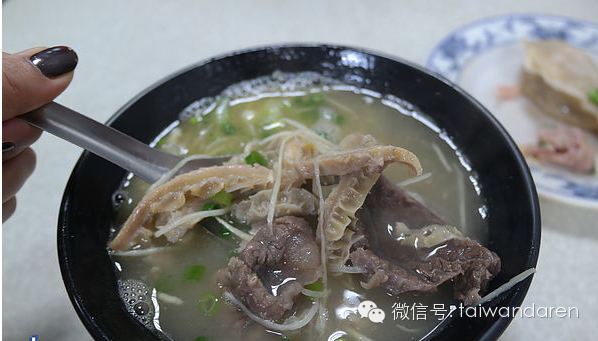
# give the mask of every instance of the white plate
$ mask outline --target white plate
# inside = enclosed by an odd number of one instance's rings
[[[558,38],[585,50],[598,61],[598,24],[557,16],[520,14],[495,17],[477,21],[454,31],[435,47],[429,57],[426,66],[459,85],[471,94],[492,112],[507,130],[518,144],[534,143],[539,128],[550,123],[551,119],[537,112],[525,98],[497,101],[496,90],[499,85],[516,85],[523,56],[522,41],[552,38]],[[543,196],[578,206],[598,208],[598,175],[580,175],[555,166],[542,165],[532,160],[527,160],[539,193]],[[594,147],[598,152],[598,138],[591,136]]]

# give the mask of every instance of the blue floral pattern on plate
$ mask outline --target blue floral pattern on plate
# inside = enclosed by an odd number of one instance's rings
[[[522,14],[496,17],[481,20],[465,26],[452,33],[434,48],[427,61],[426,66],[430,69],[441,74],[450,80],[456,81],[460,72],[466,64],[482,52],[503,44],[513,43],[522,39],[539,39],[558,38],[589,51],[598,54],[598,24],[567,18],[555,16]]]
[[[592,54],[598,55],[598,24],[570,18],[548,15],[516,14],[483,19],[462,27],[451,33],[436,46],[430,54],[426,64],[428,68],[454,82],[458,83],[460,74],[469,63],[482,53],[502,45],[512,44],[525,39],[542,39],[557,38],[579,47]],[[598,182],[595,177],[583,176],[557,171],[553,168],[534,165],[529,165],[539,192],[546,196],[580,206],[598,207]]]

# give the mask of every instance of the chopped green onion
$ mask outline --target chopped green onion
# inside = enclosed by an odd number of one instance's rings
[[[247,225],[241,224],[240,223],[236,226],[231,225],[227,226],[223,223],[225,222],[229,224],[231,223],[226,221],[219,218],[215,218],[221,223],[220,228],[216,234],[221,237],[223,238],[227,238],[227,239],[233,236],[239,237],[237,234],[230,230],[228,229],[230,228],[238,230],[241,232],[247,233],[251,228],[251,227]],[[231,254],[227,255],[230,259],[231,255]]]
[[[200,307],[205,316],[212,316],[216,313],[219,302],[219,301],[218,297],[213,294],[209,293],[204,295],[200,298]]]
[[[230,231],[224,226],[214,221],[210,226],[209,230],[216,235],[223,238],[229,238],[233,235],[231,231]],[[220,208],[220,204],[210,203],[212,204],[207,204],[203,207],[202,211],[207,211]],[[218,224],[219,225],[214,225],[214,224]]]
[[[335,124],[339,125],[343,124],[346,120],[346,117],[343,115],[338,114],[336,115],[335,115],[333,120]]]
[[[591,101],[597,106],[598,106],[598,89],[595,89],[595,90],[589,93],[588,95]]]
[[[202,207],[202,211],[207,211],[219,209],[221,208],[219,204],[215,203],[207,203]]]
[[[194,339],[196,340],[193,341],[208,341],[208,338],[204,336],[200,336]]]
[[[229,193],[223,190],[222,190],[210,198],[212,200],[224,207],[228,206],[232,203],[233,195],[232,193]]]
[[[541,147],[545,147],[549,145],[549,143],[547,141],[541,140],[538,142],[538,146]]]
[[[262,154],[256,151],[253,151],[249,153],[245,159],[245,162],[250,165],[257,164],[267,167],[268,165],[268,161],[266,157]]]
[[[166,137],[162,137],[161,139],[156,142],[155,147],[159,147],[165,144],[166,142]]]
[[[330,140],[330,137],[328,133],[323,131],[316,131],[316,134],[324,138],[325,139]]]
[[[192,266],[188,267],[184,275],[184,279],[187,280],[193,280],[197,281],[201,279],[205,271],[205,266],[199,265],[195,265],[197,266]]]
[[[201,120],[198,116],[194,116],[189,119],[189,122],[193,124],[197,124],[197,123],[201,122]]]
[[[303,288],[313,291],[315,291],[319,292],[323,291],[323,285],[321,281],[319,280],[315,282],[307,285]],[[312,296],[307,295],[303,294],[311,300],[315,302],[316,298]]]
[[[154,287],[157,291],[167,293],[172,292],[174,284],[173,281],[173,275],[166,275],[159,278],[154,281]]]
[[[323,283],[319,280],[315,282],[307,285],[304,288],[309,290],[316,291],[320,292],[323,291]]]
[[[224,134],[229,135],[233,134],[236,132],[236,128],[229,122],[225,122],[221,124],[221,127]]]
[[[225,227],[221,225],[220,230],[218,232],[218,236],[222,237],[223,238],[230,238],[232,236],[232,232],[231,232]]]

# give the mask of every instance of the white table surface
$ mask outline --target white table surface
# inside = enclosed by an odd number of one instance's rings
[[[105,121],[121,106],[144,88],[172,72],[213,55],[241,48],[281,42],[324,42],[360,46],[385,52],[422,64],[434,45],[452,30],[473,20],[495,15],[518,12],[559,14],[598,22],[598,5],[595,0],[412,1],[275,1],[125,1],[9,0],[3,2],[2,51],[13,52],[35,46],[69,45],[76,50],[80,59],[72,86],[58,98],[60,102],[100,121]],[[59,205],[67,179],[81,151],[77,147],[45,134],[34,146],[38,156],[37,170],[19,193],[17,213],[2,227],[2,304],[3,340],[27,340],[33,334],[39,334],[41,340],[90,340],[67,298],[58,267],[56,249],[56,226]],[[574,208],[542,200],[543,225],[541,254],[537,274],[523,306],[577,306],[580,317],[571,319],[516,318],[500,340],[595,340],[598,329],[595,319],[598,315],[597,268],[594,253],[598,248],[598,212]]]

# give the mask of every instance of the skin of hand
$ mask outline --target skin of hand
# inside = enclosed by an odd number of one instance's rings
[[[29,146],[38,139],[41,134],[40,130],[29,125],[24,121],[19,119],[18,115],[28,112],[50,102],[66,89],[73,77],[73,72],[78,60],[76,53],[70,48],[61,46],[51,48],[37,47],[13,54],[2,53],[2,140],[3,144],[2,161],[2,221],[6,221],[14,212],[16,208],[16,194],[33,171],[36,163],[35,153]]]

